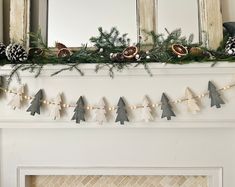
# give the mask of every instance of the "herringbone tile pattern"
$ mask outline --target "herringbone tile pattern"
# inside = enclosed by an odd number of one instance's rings
[[[34,176],[30,177],[31,185],[30,187],[208,187],[208,178],[203,176],[192,177],[180,176]]]

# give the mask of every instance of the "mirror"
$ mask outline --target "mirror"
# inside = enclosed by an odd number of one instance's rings
[[[199,9],[198,0],[173,0],[175,1],[169,0],[158,0],[158,22],[157,27],[158,25],[157,31],[160,33],[166,33],[165,28],[166,28],[170,31],[180,28],[182,29],[182,35],[187,37],[191,34],[195,35],[194,36],[194,42],[199,42],[199,31],[200,33],[199,24]]]
[[[150,0],[156,5],[152,8],[150,3],[148,7],[149,0],[146,0],[141,9],[137,8],[137,0],[101,0],[97,1],[91,0],[70,0],[66,1],[62,0],[48,0],[48,26],[47,41],[49,47],[54,47],[56,41],[63,43],[69,47],[81,46],[83,44],[87,44],[91,46],[89,40],[91,36],[97,36],[97,28],[101,26],[105,30],[109,30],[113,26],[117,27],[120,33],[127,33],[133,43],[137,42],[138,25],[137,20],[139,15],[145,11],[150,13],[150,10],[155,8],[155,17],[152,21],[150,15],[146,16],[148,20],[143,20],[147,23],[150,19],[156,27],[152,29],[160,33],[165,33],[165,27],[170,31],[180,28],[182,29],[182,35],[187,36],[194,33],[194,42],[199,42],[199,11],[198,0],[174,0],[176,1],[168,0]],[[185,19],[186,15],[188,19]]]
[[[92,36],[98,36],[98,27],[101,27],[105,30],[109,30],[113,27],[117,27],[120,33],[127,33],[132,42],[137,43],[137,23],[136,0],[101,0],[97,1],[93,0],[48,0],[48,47],[54,47],[56,40],[64,44],[69,47],[77,47],[83,44],[88,44],[88,46],[92,46],[89,40]]]

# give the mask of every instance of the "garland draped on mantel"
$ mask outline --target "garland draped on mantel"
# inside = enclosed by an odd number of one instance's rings
[[[211,100],[211,107],[221,108],[221,105],[226,104],[223,100],[220,95],[223,92],[235,87],[235,83],[230,84],[224,86],[220,88],[216,88],[216,87],[212,81],[209,81],[208,86],[208,91],[196,95],[192,92],[190,88],[186,88],[185,96],[179,99],[171,100],[168,98],[166,93],[163,93],[162,96],[161,101],[156,103],[152,103],[146,95],[144,98],[142,104],[126,105],[124,97],[120,97],[118,104],[113,106],[107,106],[104,100],[105,97],[101,98],[100,102],[95,105],[85,103],[83,95],[79,99],[75,104],[70,104],[62,102],[61,94],[58,94],[54,100],[47,100],[43,95],[43,89],[41,89],[33,96],[24,93],[24,89],[25,85],[20,85],[17,91],[2,86],[2,83],[0,86],[0,91],[10,94],[12,98],[8,104],[14,109],[19,108],[20,110],[23,100],[30,101],[30,105],[27,110],[33,117],[36,113],[40,115],[41,104],[50,107],[51,111],[50,116],[55,120],[60,119],[61,115],[61,111],[70,108],[74,108],[74,114],[71,120],[75,120],[79,125],[82,121],[86,121],[85,116],[87,111],[95,110],[95,116],[94,120],[100,124],[107,121],[106,117],[108,112],[112,112],[116,111],[117,114],[116,121],[117,122],[123,125],[125,122],[129,122],[128,113],[130,111],[141,110],[141,120],[145,122],[153,121],[152,111],[157,108],[161,108],[162,112],[161,118],[166,118],[167,120],[171,120],[171,118],[176,116],[173,110],[172,105],[176,105],[180,103],[186,103],[188,107],[188,111],[192,113],[197,113],[200,111],[200,107],[198,101],[208,96]]]
[[[200,43],[193,43],[193,34],[188,37],[182,35],[181,29],[177,29],[171,32],[166,29],[166,34],[157,34],[154,32],[146,32],[147,36],[152,39],[152,44],[145,44],[146,39],[139,35],[139,39],[137,43],[132,43],[128,37],[128,34],[120,34],[117,28],[113,27],[110,31],[105,31],[100,27],[98,30],[100,35],[90,38],[93,47],[89,47],[85,44],[78,48],[69,48],[65,45],[57,41],[54,48],[49,48],[43,41],[40,31],[36,33],[30,33],[31,49],[26,49],[18,43],[13,43],[6,45],[0,42],[0,65],[10,64],[13,66],[9,76],[9,82],[15,74],[19,77],[18,71],[28,71],[35,74],[37,78],[41,73],[45,65],[51,64],[54,65],[62,64],[64,66],[51,74],[53,76],[65,71],[70,71],[75,70],[82,76],[84,76],[84,72],[80,67],[81,64],[87,64],[96,63],[94,70],[96,72],[104,68],[112,78],[114,75],[115,70],[120,71],[127,69],[135,63],[134,67],[142,65],[150,76],[151,74],[151,70],[148,66],[149,63],[154,63],[185,64],[197,62],[203,63],[206,62],[213,62],[213,64],[220,61],[235,62],[235,50],[234,46],[235,42],[235,37],[230,37],[226,35],[221,43],[221,46],[216,50],[212,50],[207,48]]]

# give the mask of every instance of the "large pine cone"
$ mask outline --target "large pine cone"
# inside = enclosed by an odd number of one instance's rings
[[[230,37],[227,42],[225,48],[225,53],[228,55],[235,56],[235,37]]]
[[[22,46],[18,44],[11,44],[7,46],[6,51],[6,55],[8,60],[14,63],[20,63],[26,61],[28,59],[28,55],[26,51],[23,47],[24,46]]]

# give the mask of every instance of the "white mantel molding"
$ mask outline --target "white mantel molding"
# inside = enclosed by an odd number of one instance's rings
[[[157,129],[199,129],[197,128],[204,129],[218,129],[231,128],[235,128],[235,120],[231,119],[231,120],[190,120],[186,121],[182,120],[172,121],[173,122],[162,120],[163,121],[143,123],[139,122],[131,122],[124,125],[120,125],[114,122],[106,123],[102,124],[104,125],[100,125],[95,122],[84,122],[80,124],[77,124],[73,121],[67,120],[69,121],[62,121],[42,120],[38,121],[32,120],[18,120],[0,120],[0,128],[5,129],[15,129],[19,128],[26,129],[30,128],[31,129],[55,129],[53,128],[60,129]],[[21,111],[24,112],[26,111]]]
[[[95,167],[75,167],[71,168],[61,167],[19,167],[17,170],[17,181],[18,187],[27,187],[27,176],[36,176],[59,175],[57,176],[65,175],[63,176],[75,175],[79,176],[80,175],[110,175],[108,176],[117,175],[125,175],[131,176],[135,175],[140,176],[138,175],[149,176],[147,175],[156,176],[204,176],[208,177],[208,187],[223,187],[223,182],[222,178],[223,176],[223,172],[222,168],[215,168],[217,167],[209,168],[202,167],[200,168],[196,167],[180,168],[168,168],[170,167],[163,168],[159,168],[151,167],[153,168],[141,167]]]
[[[188,75],[201,75],[205,74],[209,75],[222,74],[235,74],[235,63],[227,62],[217,62],[215,65],[215,62],[207,62],[203,63],[199,63],[181,64],[183,65],[177,64],[155,63],[149,63],[148,66],[153,76],[161,75],[162,76]],[[149,76],[145,69],[143,65],[132,64],[126,69],[120,72],[114,70],[115,76],[129,76],[127,77],[134,76]],[[98,73],[94,72],[97,64],[81,64],[79,67],[85,74],[84,78],[89,77],[100,77],[104,76],[109,77],[108,68],[106,67],[102,68]],[[46,77],[51,76],[51,74],[67,66],[59,65],[45,65],[41,74],[40,77]],[[58,75],[51,77],[53,78],[62,77],[60,76],[67,77],[72,77],[76,76],[82,78],[77,71],[65,71]],[[11,65],[5,65],[0,68],[0,75],[9,75],[12,69]],[[19,71],[22,77],[34,77],[34,74],[27,71]]]

